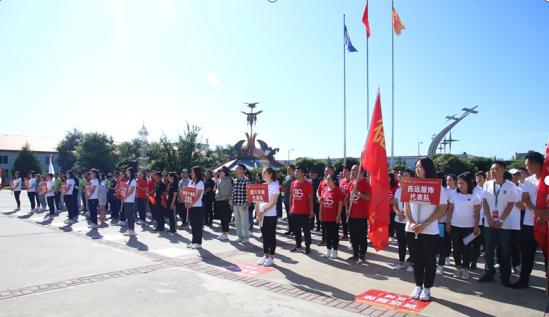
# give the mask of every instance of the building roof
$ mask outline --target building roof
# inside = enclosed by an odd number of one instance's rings
[[[0,151],[20,151],[23,146],[27,143],[29,143],[31,151],[38,152],[46,152],[55,153],[57,152],[56,148],[59,142],[57,139],[40,137],[0,134]]]

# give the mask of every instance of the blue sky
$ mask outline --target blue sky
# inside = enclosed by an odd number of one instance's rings
[[[346,14],[347,25],[351,39],[359,52],[347,55],[348,156],[359,156],[366,134],[366,75],[365,32],[361,20],[365,2],[345,0],[278,0],[275,4],[264,0],[100,0],[88,1],[58,0],[2,0],[0,4],[0,102],[3,115],[1,133],[62,138],[65,132],[75,127],[84,131],[102,131],[121,141],[133,139],[144,119],[153,140],[164,134],[173,139],[184,129],[186,122],[202,127],[203,138],[213,144],[233,144],[242,138],[245,130],[244,102],[259,101],[258,138],[281,150],[278,159],[286,159],[289,148],[295,149],[290,157],[307,156],[322,158],[343,156],[342,14]],[[515,153],[534,149],[542,152],[548,136],[549,102],[549,2],[542,0],[464,1],[400,0],[395,5],[406,28],[395,40],[395,155],[416,155],[418,141],[423,141],[420,152],[425,153],[432,135],[444,127],[446,115],[459,114],[462,107],[479,105],[480,113],[465,120],[454,129],[453,138],[461,140],[453,145],[453,152],[509,158]],[[376,90],[380,89],[388,148],[391,135],[391,5],[389,0],[370,0],[370,103],[373,107]]]

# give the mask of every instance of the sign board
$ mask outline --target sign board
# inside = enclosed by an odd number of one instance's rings
[[[246,187],[246,194],[247,200],[249,203],[256,202],[269,202],[268,185],[266,184],[248,184]]]
[[[408,202],[422,203],[427,204],[438,205],[440,200],[442,179],[436,179],[406,178],[401,180],[401,200],[403,203]]]
[[[383,291],[372,289],[356,296],[356,301],[381,306],[393,310],[395,310],[406,313],[417,313],[427,307],[431,303],[412,299],[411,297]]]

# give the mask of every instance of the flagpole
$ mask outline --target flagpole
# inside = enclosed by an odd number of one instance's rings
[[[344,159],[343,165],[345,168],[346,164],[346,158],[347,160],[346,151],[346,67],[345,46],[345,14],[343,14],[343,26],[344,24],[343,33],[343,125],[344,125],[343,129],[344,129],[343,133],[344,137],[343,143]]]
[[[392,37],[392,102],[391,123],[391,168],[394,168],[394,39],[393,20],[394,4],[394,0],[392,0],[391,22],[392,26],[391,25],[392,33],[391,31]]]
[[[369,44],[369,37],[367,33],[366,35],[367,40],[366,43],[366,58],[367,76],[366,75],[367,83],[367,127],[369,130],[370,119],[369,100]],[[368,0],[366,5],[367,7],[368,5]]]

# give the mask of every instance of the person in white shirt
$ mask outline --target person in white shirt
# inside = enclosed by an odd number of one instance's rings
[[[525,212],[523,208],[521,199],[522,195],[522,184],[520,183],[521,173],[519,169],[513,169],[515,168],[509,170],[509,173],[505,172],[504,177],[512,182],[516,187],[516,196],[515,205],[511,213],[520,213],[520,218],[519,223],[522,223],[523,216]],[[520,237],[521,233],[519,228],[519,230],[513,230],[511,240],[511,249],[512,269],[515,274],[520,274],[521,266],[521,258],[520,241]]]
[[[137,235],[134,230],[135,224],[136,212],[135,197],[137,184],[136,179],[136,174],[132,167],[126,169],[125,173],[127,181],[126,180],[127,189],[125,193],[121,193],[121,198],[123,202],[123,211],[126,217],[128,226],[128,230],[123,234],[129,237]]]
[[[92,229],[96,229],[98,226],[97,216],[99,200],[98,201],[99,179],[99,171],[96,169],[91,169],[90,174],[90,179],[89,183],[85,188],[85,195],[87,200],[87,204],[90,214],[90,223],[89,227]]]
[[[101,222],[100,226],[103,227],[109,226],[106,222],[106,206],[108,201],[107,194],[106,181],[105,176],[104,174],[100,174],[100,179],[98,179],[99,183],[98,194],[98,202],[99,206],[100,222]]]
[[[406,236],[412,260],[414,264],[414,278],[416,285],[410,297],[424,301],[431,301],[431,295],[430,289],[434,284],[436,273],[436,256],[438,248],[439,231],[438,220],[446,211],[448,198],[445,190],[441,187],[441,192],[438,206],[421,204],[413,202],[404,204],[407,221],[406,226]],[[430,158],[424,157],[416,161],[416,176],[419,178],[436,178],[436,172],[433,162]]]
[[[263,239],[263,246],[264,256],[259,260],[258,265],[271,266],[274,264],[274,256],[276,248],[276,238],[277,216],[276,205],[280,191],[275,172],[271,167],[268,167],[263,170],[262,176],[268,186],[268,198],[269,202],[265,203],[255,203]]]
[[[521,239],[520,244],[522,265],[519,280],[512,286],[516,289],[520,289],[529,287],[529,278],[533,268],[534,260],[537,247],[537,243],[534,237],[534,226],[537,195],[538,189],[541,179],[541,173],[544,161],[544,157],[540,152],[530,151],[525,155],[525,165],[530,176],[526,178],[522,185],[522,195],[521,200],[525,209],[525,213],[521,231]]]
[[[31,206],[31,211],[28,213],[31,213],[38,210],[37,209],[38,198],[36,194],[36,181],[35,177],[36,173],[35,171],[30,171],[28,175],[27,189],[27,193]]]
[[[10,185],[11,188],[14,193],[15,200],[17,205],[16,211],[19,211],[21,206],[20,198],[22,179],[21,181],[20,172],[16,171],[14,175],[14,178]]]
[[[483,201],[485,220],[485,256],[486,262],[485,269],[485,273],[479,280],[479,282],[488,282],[492,281],[495,274],[494,261],[495,248],[498,247],[501,278],[502,283],[506,288],[511,286],[509,279],[511,274],[511,242],[512,230],[520,230],[520,212],[512,212],[516,202],[516,186],[510,182],[504,179],[505,164],[500,161],[495,161],[491,167],[491,173],[494,179],[486,182],[484,186],[484,194]]]
[[[77,222],[78,214],[78,209],[76,200],[74,196],[77,191],[75,189],[74,172],[71,170],[66,173],[65,189],[62,192],[63,197],[66,207],[68,211],[68,219],[64,222],[70,225]]]
[[[448,221],[446,225],[446,231],[451,237],[453,244],[453,254],[456,267],[455,278],[468,279],[470,276],[467,270],[470,264],[472,248],[471,242],[465,246],[463,239],[473,233],[478,236],[480,233],[479,224],[481,200],[479,196],[473,193],[474,186],[473,177],[470,173],[463,173],[457,176],[457,190],[451,194],[449,206]]]
[[[55,206],[54,201],[55,195],[54,191],[53,174],[48,174],[46,178],[47,189],[45,193],[46,201],[47,199],[47,204],[49,209],[49,213],[48,218],[52,219],[55,215]]]
[[[202,244],[203,227],[204,219],[204,212],[202,202],[202,196],[205,188],[203,180],[203,172],[201,168],[197,166],[192,168],[191,175],[192,180],[188,187],[195,188],[196,192],[194,203],[190,202],[186,202],[185,206],[189,211],[189,220],[191,225],[192,233],[192,240],[187,247],[194,249],[200,249]]]
[[[404,205],[401,200],[401,187],[398,187],[392,200],[393,208],[395,212],[395,228],[398,245],[399,262],[395,266],[395,270],[406,269],[409,267],[409,263],[405,263],[406,253],[406,233],[405,229],[406,223],[406,217],[404,207]],[[413,172],[407,169],[401,172],[400,180],[412,177]]]
[[[479,171],[475,173],[475,178],[477,186],[474,188],[473,193],[478,196],[481,202],[480,216],[479,221],[480,235],[473,240],[472,244],[472,248],[471,261],[470,267],[473,271],[477,269],[477,263],[480,256],[480,250],[484,240],[483,231],[484,233],[484,213],[483,206],[482,202],[484,194],[483,187],[486,180],[486,173],[483,171]]]

